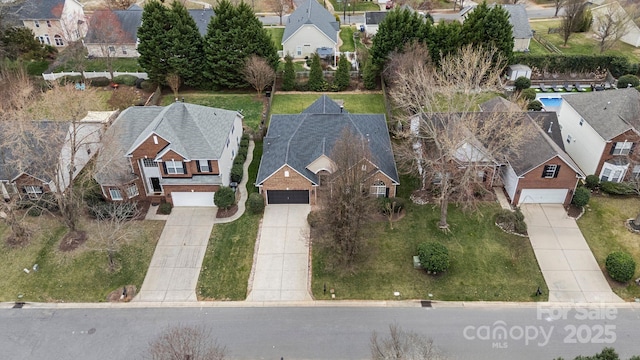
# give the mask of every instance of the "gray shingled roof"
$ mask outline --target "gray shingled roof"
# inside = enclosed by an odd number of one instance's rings
[[[373,11],[369,12],[365,12],[365,24],[370,25],[377,25],[381,23],[387,15],[387,11]]]
[[[565,151],[563,139],[556,111],[532,111],[527,113],[534,121],[544,132],[549,138],[553,141],[564,151]]]
[[[305,0],[288,18],[282,40],[283,44],[299,29],[306,24],[314,25],[322,32],[334,42],[337,43],[338,37],[339,25],[334,16],[328,11],[316,0]]]
[[[513,28],[513,37],[517,39],[521,39],[532,38],[533,36],[530,26],[528,17],[525,6],[522,4],[508,4],[506,5],[500,5],[509,13],[510,17],[509,20]]]
[[[368,138],[372,155],[372,162],[384,173],[398,184],[399,179],[384,114],[351,114],[346,111],[339,113],[339,105],[324,95],[302,113],[293,115],[272,115],[267,134],[263,141],[264,148],[256,183],[260,184],[284,165],[288,165],[314,183],[318,183],[317,176],[306,167],[321,155],[329,155],[336,141],[341,135],[343,129],[348,128],[364,137]],[[313,113],[314,108],[319,111]]]
[[[480,111],[493,112],[521,111],[520,107],[516,104],[500,96],[497,96],[483,103],[479,104]]]
[[[64,6],[65,0],[27,0],[17,8],[18,16],[20,20],[45,20],[60,19]]]
[[[194,20],[198,28],[199,32],[201,36],[205,36],[207,32],[208,24],[210,23],[211,19],[214,15],[213,9],[192,9],[188,10],[189,14]]]
[[[630,129],[635,129],[640,130],[640,93],[631,87],[630,89],[624,89],[593,92],[563,96],[564,102],[569,105],[605,140],[610,140],[616,136]]]

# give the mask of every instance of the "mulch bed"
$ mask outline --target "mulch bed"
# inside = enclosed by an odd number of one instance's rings
[[[576,218],[581,215],[582,211],[582,208],[577,206],[573,204],[571,204],[565,207],[565,208],[567,212],[568,216],[573,217],[571,218]]]
[[[6,240],[6,244],[11,248],[21,248],[29,244],[30,234],[26,234],[28,235],[23,238],[20,238],[13,235],[9,236]]]
[[[136,205],[137,207],[138,212],[134,220],[144,220],[151,204],[152,203],[148,200],[143,200],[145,201],[138,201]]]
[[[82,231],[76,231],[74,232],[70,232],[65,235],[61,240],[59,246],[59,250],[65,252],[69,252],[75,250],[87,240],[87,236],[86,232]]]
[[[233,205],[231,208],[224,210],[226,209],[221,209],[219,208],[216,215],[216,218],[226,218],[234,215],[238,211],[238,207],[237,205]]]

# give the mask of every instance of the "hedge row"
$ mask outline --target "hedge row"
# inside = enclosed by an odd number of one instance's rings
[[[555,54],[542,55],[522,54],[514,54],[514,64],[522,64],[539,69],[546,69],[547,71],[564,73],[569,72],[590,72],[600,70],[608,69],[615,78],[619,77],[625,74],[634,74],[638,72],[638,64],[630,64],[627,58],[621,56],[605,55],[577,55]]]

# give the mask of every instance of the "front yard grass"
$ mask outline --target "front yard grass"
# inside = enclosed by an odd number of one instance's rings
[[[257,96],[255,92],[247,93],[235,94],[215,92],[197,91],[192,91],[188,92],[180,92],[178,96],[184,97],[185,102],[235,111],[241,110],[244,117],[244,124],[254,130],[258,129],[260,123],[263,107],[263,103]],[[172,93],[163,97],[160,105],[165,106],[170,104],[175,100]]]
[[[313,267],[312,290],[316,299],[330,299],[329,291],[324,294],[324,284],[329,289],[335,289],[336,299],[354,299],[383,300],[396,299],[394,292],[400,292],[400,299],[413,299],[463,301],[546,301],[548,291],[528,239],[504,233],[494,225],[494,214],[499,210],[499,206],[492,204],[483,205],[478,212],[466,214],[452,204],[449,208],[450,233],[445,233],[438,229],[439,209],[431,204],[421,206],[408,203],[405,217],[394,224],[394,230],[390,230],[387,222],[374,223],[368,231],[369,235],[362,258],[350,271],[337,270],[328,266],[331,255],[320,247],[313,247]],[[425,271],[413,268],[412,257],[417,254],[417,244],[427,241],[437,241],[447,246],[451,257],[450,270],[436,276],[428,275]],[[534,296],[539,285],[543,292],[543,296]]]
[[[640,234],[630,232],[625,226],[625,221],[630,218],[635,218],[640,210],[640,199],[636,197],[623,198],[608,196],[596,196],[591,198],[585,214],[578,220],[578,224],[603,272],[608,279],[613,291],[623,299],[629,301],[640,297],[640,287],[631,282],[626,286],[610,279],[605,269],[605,259],[611,252],[621,250],[629,252],[638,264],[640,264]],[[634,280],[640,276],[640,266],[637,265]]]
[[[65,302],[102,302],[110,292],[131,283],[140,289],[164,224],[158,221],[138,221],[132,224],[138,230],[135,237],[121,247],[117,255],[118,270],[112,274],[108,270],[107,256],[92,240],[90,230],[87,242],[79,248],[69,253],[64,253],[58,250],[59,241],[66,232],[66,228],[57,221],[48,216],[43,216],[28,219],[34,232],[29,244],[21,248],[9,248],[4,240],[10,231],[6,226],[0,227],[1,250],[0,261],[0,301]],[[38,264],[38,271],[32,271],[33,264]],[[22,270],[26,268],[31,271],[27,274]]]
[[[372,114],[385,113],[384,98],[381,93],[352,94],[330,93],[327,95],[333,99],[337,99],[344,100],[344,108],[351,113],[358,114]],[[300,113],[320,97],[323,93],[315,94],[275,94],[272,104],[271,110],[271,114],[296,114]]]
[[[252,266],[255,243],[257,236],[259,223],[262,215],[253,215],[247,211],[238,220],[225,224],[216,224],[213,229],[204,259],[198,285],[198,298],[202,300],[244,300],[247,295],[248,281]],[[258,190],[251,184],[255,182],[262,153],[262,142],[256,142],[252,162],[249,167],[247,189],[249,194]]]

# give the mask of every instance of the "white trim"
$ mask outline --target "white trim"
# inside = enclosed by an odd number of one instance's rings
[[[255,185],[261,186],[265,182],[275,174],[286,166],[290,169],[297,173],[301,176],[306,179],[310,182],[313,183],[311,184],[315,186],[319,185],[317,184],[306,176],[301,173],[286,163],[274,171],[260,183]]]
[[[334,44],[334,46],[338,44],[338,42],[333,40],[325,33],[321,30],[314,24],[305,24],[301,26],[293,33],[286,39],[282,39],[282,44],[284,49],[284,44],[293,37],[302,29],[305,27],[310,26],[314,27],[315,29],[330,41]],[[338,40],[339,38],[339,31],[336,31],[336,36]]]

